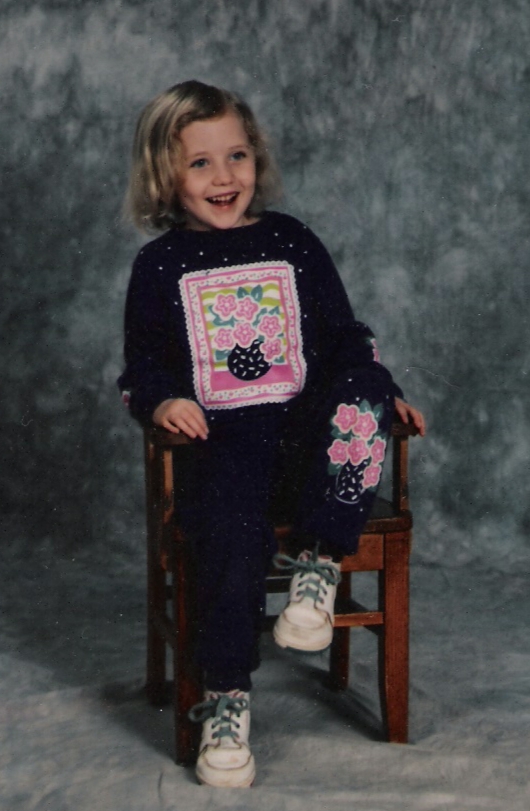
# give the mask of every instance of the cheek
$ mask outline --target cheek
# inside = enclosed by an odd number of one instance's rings
[[[190,183],[189,179],[183,178],[177,178],[175,185],[175,191],[180,202],[182,202],[185,200],[189,201],[195,197],[197,193],[194,187],[194,183]]]
[[[255,166],[250,166],[246,174],[246,182],[247,186],[254,188],[256,184],[256,171]]]

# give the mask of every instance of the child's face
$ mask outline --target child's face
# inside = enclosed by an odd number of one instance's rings
[[[246,225],[253,221],[246,213],[254,194],[256,178],[254,153],[250,145],[242,123],[236,114],[228,113],[218,118],[194,122],[180,132],[181,152],[176,188],[180,202],[186,213],[187,227],[196,230],[229,229]]]

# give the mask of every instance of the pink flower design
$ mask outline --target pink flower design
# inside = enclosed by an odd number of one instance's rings
[[[282,328],[281,323],[278,316],[265,315],[261,320],[259,324],[259,331],[263,334],[270,339],[274,338],[277,334],[281,332]]]
[[[378,426],[372,412],[367,412],[359,416],[354,428],[354,434],[367,440],[371,439],[377,430]]]
[[[260,348],[267,362],[271,361],[275,358],[281,356],[282,352],[282,345],[280,339],[276,339],[273,341],[267,341],[261,344]]]
[[[382,463],[384,459],[385,455],[386,442],[378,437],[373,443],[371,447],[371,458],[373,463]]]
[[[335,439],[332,445],[328,448],[327,452],[333,464],[344,464],[348,459],[348,444],[342,440],[338,439]]]
[[[235,346],[235,342],[232,330],[227,328],[220,328],[217,332],[212,342],[220,349],[231,349]]]
[[[259,308],[259,305],[248,296],[246,296],[238,302],[235,312],[236,318],[243,318],[251,322]]]
[[[368,446],[364,440],[356,438],[353,438],[347,446],[348,451],[348,456],[352,464],[357,465],[366,460],[370,454]]]
[[[381,475],[381,466],[377,464],[372,464],[365,469],[363,475],[363,479],[362,483],[364,488],[375,487],[379,482]]]
[[[224,319],[228,319],[237,307],[237,302],[234,294],[218,294],[212,307],[213,311]]]
[[[233,333],[234,338],[241,347],[249,347],[250,345],[256,337],[257,333],[246,321],[238,324]]]
[[[340,404],[336,414],[332,421],[337,426],[341,432],[345,434],[356,425],[359,415],[359,410],[357,406],[353,405]]]

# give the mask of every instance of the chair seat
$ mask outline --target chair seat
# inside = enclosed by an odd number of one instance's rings
[[[359,545],[360,551],[368,545],[364,536],[378,534],[387,534],[410,531],[412,527],[412,513],[408,510],[399,511],[390,500],[380,497],[375,497],[370,516],[363,530]],[[277,516],[272,517],[275,528],[275,534],[280,547],[280,551],[290,554],[299,553],[295,545],[296,539],[291,542],[292,527],[288,521]]]
[[[412,514],[408,511],[398,511],[390,500],[380,497],[376,497],[371,512],[370,517],[363,530],[363,534],[368,534],[378,532],[389,532],[409,530],[412,526]]]

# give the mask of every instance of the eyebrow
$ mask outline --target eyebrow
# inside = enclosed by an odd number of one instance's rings
[[[227,149],[227,152],[230,152],[241,149],[246,149],[244,150],[252,149],[251,145],[247,143],[248,144],[238,144],[231,146]],[[199,151],[201,152],[191,153],[185,157],[188,160],[199,158],[198,157],[206,156],[210,153],[207,151]]]

